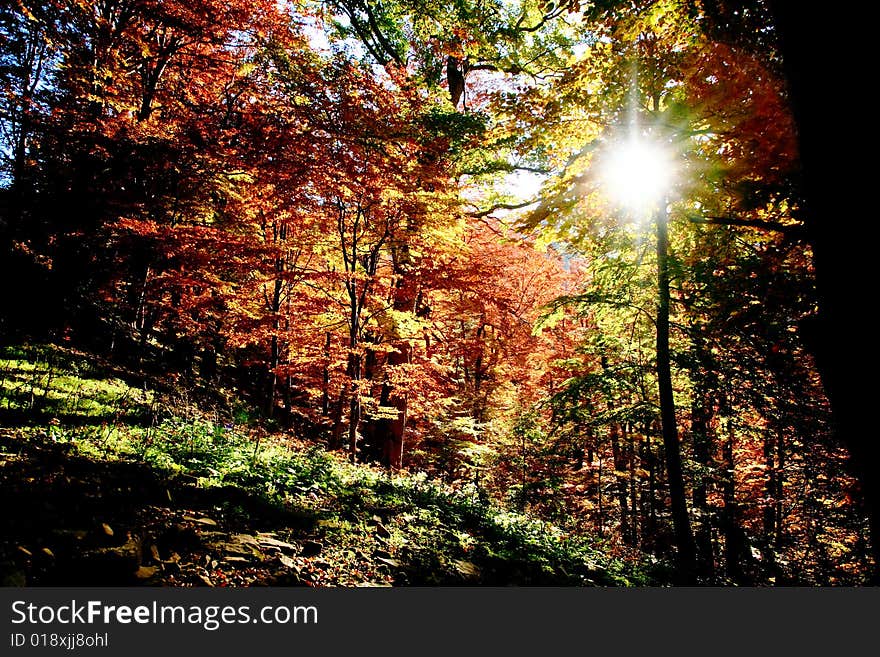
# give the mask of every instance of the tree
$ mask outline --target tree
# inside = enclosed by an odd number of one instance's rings
[[[619,250],[607,247],[607,233],[622,230],[609,219],[609,209],[601,200],[598,171],[603,150],[614,148],[611,128],[626,130],[628,116],[641,111],[640,124],[658,132],[679,152],[681,175],[671,209],[672,235],[669,252],[671,394],[662,406],[691,408],[691,428],[682,437],[692,442],[693,459],[684,463],[684,484],[693,490],[699,530],[703,532],[701,561],[709,565],[713,548],[705,540],[710,493],[716,447],[724,447],[721,457],[730,463],[731,445],[717,430],[721,415],[728,416],[732,395],[722,374],[727,366],[704,341],[718,339],[701,319],[690,332],[689,347],[680,328],[685,291],[694,274],[681,263],[713,258],[714,251],[694,250],[693,231],[698,226],[724,226],[766,259],[760,266],[780,277],[790,276],[804,285],[796,298],[809,298],[809,252],[803,249],[799,201],[792,184],[797,168],[793,126],[778,65],[745,50],[741,42],[720,42],[714,38],[713,23],[703,14],[686,12],[682,6],[665,3],[647,3],[626,10],[599,4],[587,13],[597,36],[569,72],[543,90],[539,85],[520,98],[500,97],[500,108],[514,125],[529,125],[528,146],[540,148],[545,165],[558,171],[545,185],[542,203],[531,214],[527,225],[555,231],[550,239],[567,239],[588,257],[588,272],[599,265],[586,242],[599,240],[611,254]],[[777,499],[785,448],[778,452],[777,430],[768,425],[764,434],[767,498]],[[790,360],[773,357],[763,367],[806,391],[804,399],[817,395],[809,374]],[[727,542],[734,562],[744,555],[744,541],[734,527],[736,489],[728,487]],[[570,297],[577,304],[632,303],[632,298],[622,300],[612,291],[590,291]],[[810,315],[809,305],[780,307],[773,321],[798,322]],[[773,413],[752,397],[744,405],[771,421]],[[778,261],[782,254],[800,253],[796,268]],[[763,389],[753,374],[743,379],[745,385]],[[658,341],[656,357],[659,366],[667,347]],[[572,391],[583,391],[588,378],[574,381]],[[778,355],[782,339],[764,346]],[[561,404],[573,403],[572,396],[557,398]],[[727,345],[742,358],[742,346]],[[680,532],[679,545],[687,544],[686,532]],[[802,427],[792,429],[800,436],[809,431]],[[749,454],[738,470],[757,455]],[[638,92],[632,91],[635,70]],[[523,101],[524,111],[519,111],[516,101]],[[813,413],[804,407],[802,419]],[[583,414],[568,417],[583,422]],[[710,293],[713,304],[723,304]],[[804,354],[795,346],[790,353]],[[735,306],[744,301],[734,296]]]
[[[860,303],[853,296],[858,290],[852,281],[869,280],[870,272],[856,268],[869,260],[853,253],[852,235],[831,218],[861,216],[865,209],[857,195],[840,195],[838,191],[869,182],[859,168],[846,164],[858,162],[863,146],[844,139],[830,143],[825,137],[827,118],[838,114],[837,90],[859,88],[864,70],[832,58],[815,46],[827,31],[822,16],[797,11],[793,3],[782,0],[771,0],[769,4],[779,36],[779,50],[787,75],[803,165],[804,220],[809,241],[814,253],[819,312],[804,328],[832,406],[838,431],[850,450],[853,466],[863,484],[863,495],[871,518],[872,546],[875,565],[880,563],[880,487],[876,466],[880,460],[877,443],[868,437],[863,428],[869,425],[862,410],[869,407],[865,389],[847,371],[848,365],[859,359],[854,349],[862,341],[853,338],[853,328],[860,325],[857,309]],[[868,43],[868,34],[853,35],[853,43]],[[851,22],[857,30],[865,27],[856,14]],[[826,77],[834,81],[833,88],[819,82]]]

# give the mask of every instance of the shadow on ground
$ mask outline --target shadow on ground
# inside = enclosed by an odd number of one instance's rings
[[[8,586],[121,586],[141,584],[181,586],[201,585],[309,584],[308,560],[320,552],[320,544],[312,539],[317,515],[309,510],[279,508],[237,487],[200,488],[187,476],[166,481],[144,464],[128,462],[103,462],[71,455],[64,445],[20,441],[9,435],[0,436],[0,584]]]

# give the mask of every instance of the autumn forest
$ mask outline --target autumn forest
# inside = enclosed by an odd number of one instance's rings
[[[0,7],[0,496],[0,575],[5,585],[142,583],[175,586],[456,584],[846,586],[876,583],[880,537],[876,447],[859,425],[856,383],[839,369],[857,353],[847,334],[845,256],[834,197],[840,164],[823,156],[825,82],[794,2],[766,0],[549,1],[539,0],[14,0]]]

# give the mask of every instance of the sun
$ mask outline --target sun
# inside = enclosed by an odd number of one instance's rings
[[[600,176],[603,189],[610,200],[637,215],[645,216],[655,209],[669,189],[673,176],[673,168],[671,156],[659,145],[633,138],[609,148],[600,166]]]

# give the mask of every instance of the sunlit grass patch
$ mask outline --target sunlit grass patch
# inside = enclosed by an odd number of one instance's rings
[[[104,375],[96,365],[83,355],[51,345],[42,345],[38,347],[6,347],[0,351],[0,412],[17,417],[26,414],[38,419],[57,417],[86,423],[91,419],[110,420],[124,418],[132,419],[141,414],[154,402],[154,395],[151,391],[134,387],[119,378]]]

